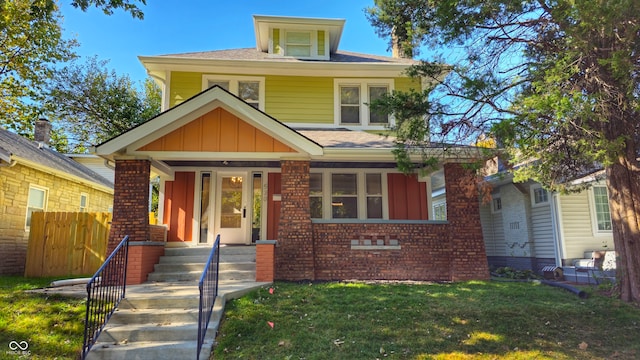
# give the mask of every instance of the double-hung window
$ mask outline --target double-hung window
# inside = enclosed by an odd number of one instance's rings
[[[332,210],[332,218],[336,219],[345,218],[358,218],[358,197],[357,174],[331,174],[332,194],[331,202]]]
[[[34,185],[30,185],[29,190],[27,207],[26,220],[26,228],[29,229],[31,225],[31,220],[33,212],[45,211],[47,202],[48,194],[48,189],[40,187]]]
[[[264,99],[265,95],[264,78],[258,77],[243,77],[220,75],[203,75],[203,90],[217,85],[235,95],[252,106],[257,109],[264,110]]]
[[[335,85],[335,102],[336,106],[334,116],[336,125],[356,126],[366,127],[383,128],[391,124],[392,120],[389,115],[379,112],[373,111],[369,105],[375,101],[390,93],[393,89],[393,79],[336,79],[334,83]]]
[[[549,203],[548,192],[548,191],[538,185],[535,185],[530,188],[531,196],[531,200],[532,206],[539,206],[544,205]]]
[[[311,41],[312,37],[312,33],[309,31],[286,31],[285,34],[285,56],[290,56],[300,58],[307,58],[312,56],[312,43]]]
[[[80,196],[80,201],[79,212],[87,212],[88,210],[88,194],[84,193],[81,193]]]
[[[609,205],[609,201],[607,189],[605,186],[594,186],[592,190],[593,192],[593,197],[595,221],[595,229],[598,232],[610,232],[612,229],[612,225]]]
[[[372,219],[383,219],[383,207],[382,178],[380,173],[373,174],[369,174],[369,173],[365,175],[366,199],[367,218]]]

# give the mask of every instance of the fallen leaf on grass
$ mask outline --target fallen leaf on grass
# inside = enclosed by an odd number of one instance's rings
[[[337,339],[333,341],[334,345],[339,346],[345,343],[344,342],[344,341],[340,339]]]
[[[579,349],[584,350],[586,350],[588,348],[588,344],[587,343],[583,341],[584,342],[582,342],[578,345]]]
[[[274,289],[273,288],[269,288],[269,292],[272,296],[274,293]]]
[[[272,322],[268,321],[267,323],[273,330],[274,326],[274,322]]]

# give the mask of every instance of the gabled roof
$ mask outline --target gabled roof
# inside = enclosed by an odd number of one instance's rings
[[[113,190],[113,183],[81,164],[71,159],[70,158],[36,142],[25,138],[0,127],[0,160],[9,163],[15,161],[30,167],[40,167],[43,171],[49,170],[61,176],[67,176],[74,179],[99,185]]]
[[[143,154],[139,149],[152,142],[182,127],[200,117],[218,108],[222,108],[238,117],[252,126],[302,154],[311,156],[323,154],[322,146],[263,112],[255,108],[236,96],[217,85],[198,94],[176,106],[160,114],[146,122],[126,132],[95,147],[95,151],[97,155],[109,158],[116,156],[139,155]]]

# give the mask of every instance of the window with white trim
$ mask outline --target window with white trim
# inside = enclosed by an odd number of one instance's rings
[[[332,214],[332,218],[336,219],[345,218],[358,218],[358,197],[357,174],[331,174],[332,197],[331,200]]]
[[[383,219],[388,218],[387,191],[386,172],[369,172],[365,170],[358,170],[347,173],[336,171],[325,170],[317,172],[311,172],[310,177],[310,197],[311,219]]]
[[[25,224],[26,229],[29,229],[31,225],[31,220],[33,212],[40,212],[46,210],[46,206],[48,199],[48,190],[47,188],[31,185],[29,189],[27,208]]]
[[[79,212],[87,212],[88,210],[88,194],[86,193],[81,193],[80,196],[80,201]]]
[[[220,75],[203,75],[203,90],[210,88],[217,85],[235,95],[255,108],[264,111],[264,101],[265,93],[264,78],[260,77],[244,77]]]
[[[592,188],[593,196],[593,200],[595,220],[595,229],[599,232],[610,232],[612,229],[612,225],[609,204],[609,199],[607,189],[605,186],[595,186]]]
[[[369,104],[389,93],[393,90],[393,79],[337,79],[334,81],[335,89],[335,102],[336,106],[334,116],[336,125],[356,126],[382,128],[392,124],[392,120],[388,115],[372,111],[369,106]]]
[[[546,190],[539,185],[535,185],[530,188],[531,205],[535,207],[536,206],[540,206],[546,204],[549,202],[547,189]]]
[[[289,56],[301,58],[312,57],[312,31],[285,31],[285,56]]]
[[[310,173],[310,202],[311,218],[323,218],[323,177],[321,173]]]
[[[446,202],[440,202],[442,203],[434,204],[433,207],[433,220],[445,220],[447,219],[446,215]]]
[[[382,202],[383,198],[382,189],[382,178],[381,174],[377,173],[366,173],[365,176],[366,200],[367,219],[383,219],[383,206]]]

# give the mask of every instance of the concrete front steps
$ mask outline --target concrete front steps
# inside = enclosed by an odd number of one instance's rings
[[[177,249],[167,248],[164,256],[149,278],[154,280],[141,285],[128,286],[126,296],[106,326],[89,354],[88,359],[196,359],[199,294],[197,284],[211,248]],[[215,302],[200,359],[209,359],[226,301],[240,297],[253,290],[269,283],[255,283],[255,247],[221,247],[219,295]],[[253,260],[253,278],[248,274]]]

